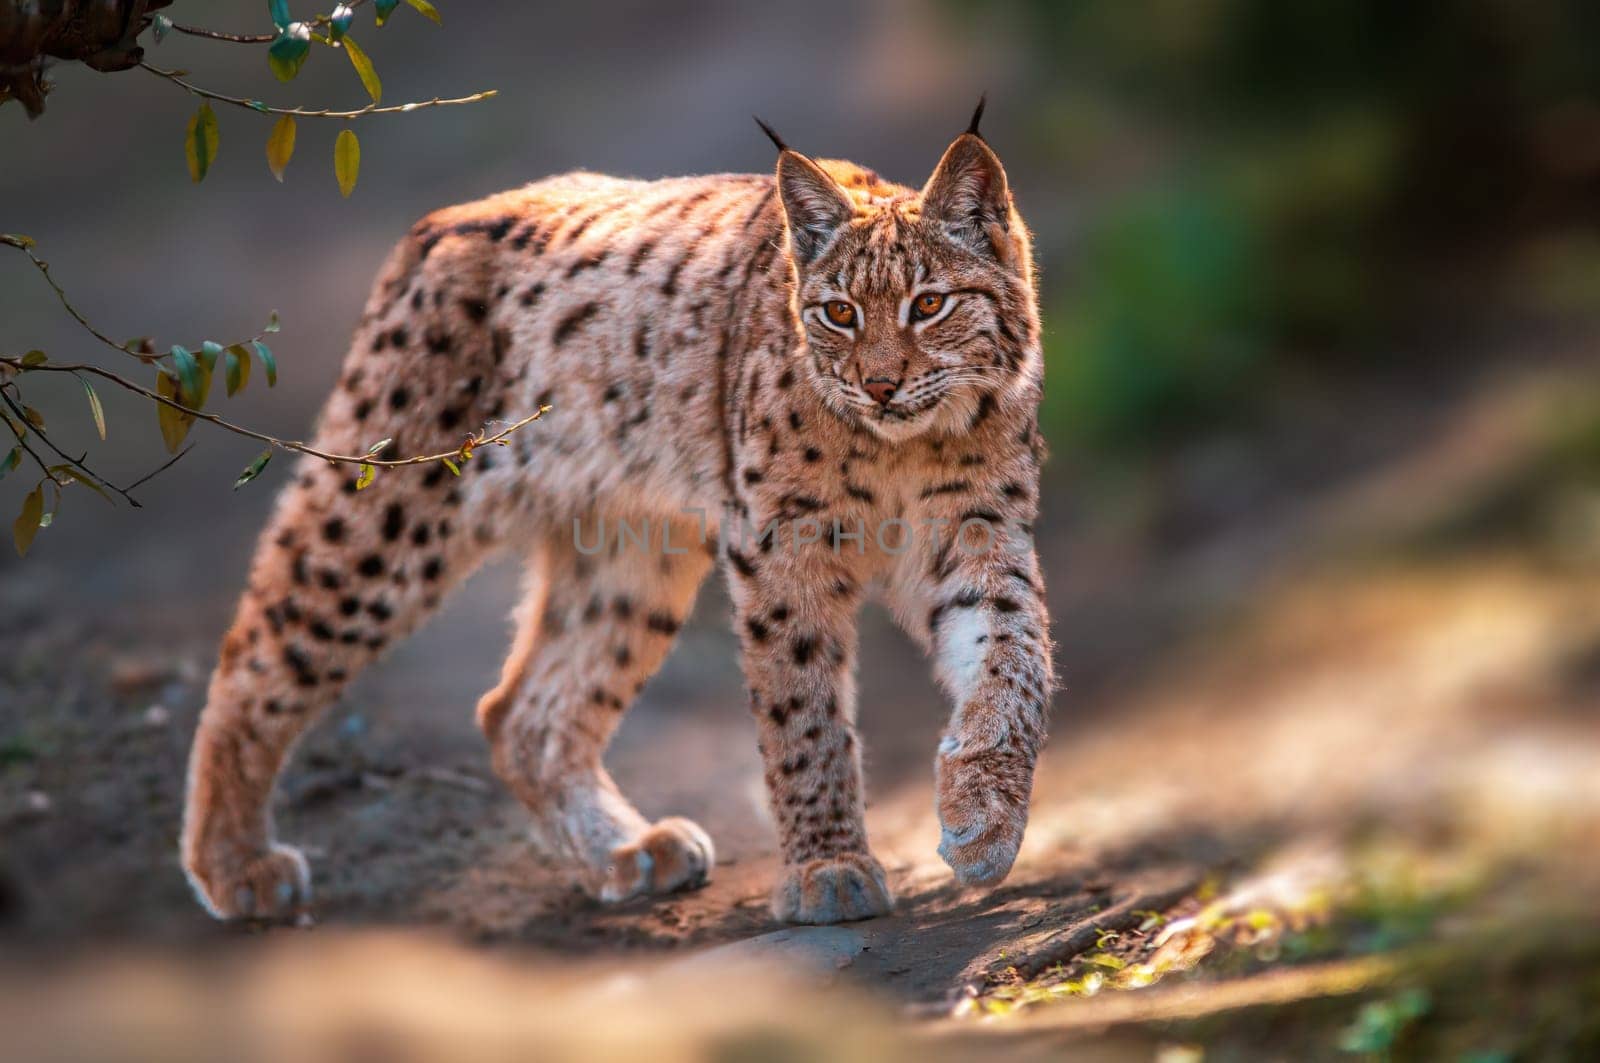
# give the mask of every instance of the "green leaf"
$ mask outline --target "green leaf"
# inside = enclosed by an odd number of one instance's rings
[[[0,481],[21,464],[22,450],[20,445],[12,448],[5,458],[0,460]]]
[[[284,83],[292,80],[299,72],[310,52],[310,30],[304,23],[294,22],[282,28],[277,38],[269,45],[268,54],[269,65],[275,77]]]
[[[40,527],[43,516],[43,485],[39,484],[26,497],[22,509],[13,526],[14,543],[19,555],[25,557]]]
[[[218,147],[218,125],[215,115],[208,102],[203,102],[198,110],[188,123],[185,147],[186,160],[192,181],[197,183],[203,180],[216,156]]]
[[[266,153],[269,169],[279,182],[283,181],[284,172],[293,155],[296,139],[297,129],[294,117],[290,115],[283,115],[276,122],[267,142]]]
[[[436,24],[442,25],[442,19],[437,9],[427,0],[405,0],[409,5]]]
[[[162,42],[170,31],[173,24],[171,19],[164,15],[155,15],[152,21],[153,37],[158,44]]]
[[[386,21],[398,5],[399,0],[376,0],[375,4],[376,12],[376,24],[380,27],[384,25]]]
[[[278,313],[275,309],[270,312],[268,322],[263,331],[269,333],[276,333],[280,331],[281,325]]]
[[[181,345],[173,345],[170,353],[182,387],[179,401],[192,408],[198,408],[199,403],[193,400],[201,394],[200,365],[191,352]]]
[[[348,128],[341,131],[336,140],[334,155],[335,172],[342,196],[347,197],[352,193],[357,181],[360,163],[360,150],[358,138],[354,132]]]
[[[363,490],[372,483],[375,478],[376,470],[373,465],[366,463],[362,463],[359,469],[358,476],[355,482],[355,487],[357,491]]]
[[[257,355],[260,360],[267,375],[268,387],[274,387],[277,379],[277,368],[275,359],[271,351],[263,341],[253,340],[253,346]]]
[[[292,20],[288,5],[287,0],[268,0],[268,5],[271,18],[273,22],[280,30],[289,25]]]
[[[385,438],[369,446],[364,456],[369,457],[375,456],[392,444],[392,438]]]
[[[99,437],[104,442],[107,437],[107,432],[104,413],[100,398],[88,380],[80,378],[88,400],[92,415]]]
[[[157,404],[158,422],[165,445],[170,453],[176,453],[193,423],[193,417],[164,404]],[[180,401],[177,396],[178,384],[171,376],[164,372],[158,372],[157,377],[156,392],[160,397],[174,401]]]
[[[31,367],[45,364],[48,360],[45,352],[37,349],[33,349],[24,354],[21,360],[21,364],[25,367]]]
[[[461,473],[459,466],[449,458],[440,459],[443,463],[451,472],[454,476],[459,477]]]
[[[235,481],[233,486],[235,490],[259,476],[273,456],[272,448],[268,447],[259,454],[241,473]]]
[[[208,340],[203,342],[198,358],[208,371],[214,371],[216,363],[223,350],[220,344]]]
[[[382,85],[374,66],[367,54],[362,50],[352,36],[343,39],[343,47],[374,104],[381,102]]]

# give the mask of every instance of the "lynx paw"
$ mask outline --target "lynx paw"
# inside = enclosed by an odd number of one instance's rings
[[[849,853],[810,861],[787,869],[773,895],[772,910],[775,917],[787,923],[827,924],[872,918],[889,913],[895,904],[883,868],[870,854]]]
[[[185,869],[192,887],[208,912],[218,919],[229,920],[246,919],[289,920],[306,911],[311,898],[309,869],[305,858],[298,850],[286,845],[272,844],[269,849],[244,859],[201,866],[198,862],[188,862]]]
[[[648,894],[661,894],[704,885],[715,858],[711,840],[704,830],[687,818],[671,817],[657,822],[636,840],[613,851],[598,895],[604,903],[617,903]]]
[[[942,830],[938,852],[964,886],[990,886],[1006,878],[1016,858],[1026,826],[1029,777],[1006,758],[987,758],[976,761],[941,760],[939,767],[939,816]]]

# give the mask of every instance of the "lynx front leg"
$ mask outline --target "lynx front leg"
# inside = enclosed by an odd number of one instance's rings
[[[941,741],[936,762],[938,812],[942,828],[940,853],[962,883],[988,886],[1005,878],[1014,861],[1026,827],[1035,761],[1045,735],[1047,705],[1052,682],[1051,655],[1042,583],[1029,536],[1021,526],[984,520],[982,528],[969,524],[936,548],[929,566],[928,610],[923,623],[934,651],[938,678],[954,700],[954,713]]]
[[[987,467],[993,479],[928,493],[912,524],[919,529],[913,548],[900,555],[890,581],[890,604],[903,628],[933,654],[937,676],[953,701],[953,712],[936,754],[937,809],[942,828],[939,852],[964,884],[987,885],[1003,880],[1013,864],[1026,826],[1034,765],[1043,742],[1053,673],[1043,586],[1033,548],[1031,525],[1037,488],[1036,460],[1025,449],[991,446]]]
[[[851,672],[856,640],[857,583],[824,548],[799,554],[780,543],[767,552],[741,550],[736,542],[726,548],[752,713],[758,722],[765,780],[784,858],[784,871],[771,899],[774,915],[784,921],[819,924],[869,918],[889,912],[894,904],[883,869],[868,849],[863,810],[860,751],[854,727],[855,690]]]

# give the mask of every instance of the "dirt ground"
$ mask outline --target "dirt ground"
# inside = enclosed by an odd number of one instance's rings
[[[1568,326],[1522,336],[1473,375],[1373,376],[1316,396],[1286,392],[1263,423],[1141,468],[1084,499],[1058,464],[1041,533],[1064,678],[1023,852],[1009,881],[989,895],[960,892],[935,854],[930,762],[945,708],[916,650],[875,610],[863,630],[861,720],[868,757],[870,834],[901,899],[895,915],[839,929],[783,931],[765,910],[777,862],[721,588],[708,589],[674,656],[627,719],[609,760],[616,778],[647,814],[688,814],[717,839],[714,879],[700,891],[608,910],[592,904],[526,845],[522,810],[491,776],[470,712],[505,646],[510,570],[483,573],[433,626],[362,680],[301,747],[279,793],[278,832],[311,854],[317,900],[316,929],[219,928],[200,914],[174,862],[185,750],[239,573],[211,570],[167,599],[121,597],[95,564],[0,562],[0,1026],[26,1031],[24,1055],[212,1055],[246,1043],[265,1059],[302,1045],[309,1059],[363,1046],[380,1058],[514,1054],[519,1046],[602,1058],[648,1045],[667,1058],[823,1050],[839,1058],[1074,1051],[1086,1058],[1344,1058],[1348,1053],[1426,1058],[1594,1058],[1600,940],[1600,462],[1572,456],[1571,417],[1596,416],[1600,328]],[[128,547],[160,571],[191,542]],[[248,542],[241,519],[221,513],[206,535]]]

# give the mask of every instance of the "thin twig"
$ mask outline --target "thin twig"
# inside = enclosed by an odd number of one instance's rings
[[[175,23],[170,24],[173,31],[197,37],[234,43],[257,44],[270,43],[277,38],[277,34],[233,34]],[[328,15],[322,14],[304,23],[313,28],[328,24],[332,21]],[[367,0],[349,0],[347,6],[354,9],[364,5]]]
[[[424,464],[460,458],[464,452],[484,446],[499,444],[515,432],[540,418],[551,406],[542,406],[533,414],[519,420],[492,436],[478,435],[462,446],[449,451],[400,459],[381,459],[368,455],[343,455],[319,450],[297,440],[285,440],[235,424],[213,414],[192,408],[135,383],[113,372],[88,364],[47,364],[24,367],[18,358],[0,358],[0,363],[21,371],[42,372],[90,373],[188,416],[209,422],[236,434],[255,439],[280,449],[304,454],[333,463],[395,467]]]
[[[5,421],[6,425],[15,437],[19,446],[30,456],[39,467],[45,478],[49,480],[59,488],[62,484],[39,455],[32,448],[25,439],[25,431],[18,428],[17,424],[9,418],[0,418]]]
[[[12,236],[0,233],[0,245],[9,246],[22,251],[30,260],[54,291],[62,306],[82,327],[103,344],[148,363],[154,360],[154,354],[136,351],[129,344],[119,343],[100,331],[84,317],[70,301],[65,292],[51,274],[49,264],[36,255],[29,243]]]
[[[355,110],[342,111],[271,107],[259,100],[230,96],[205,89],[183,79],[178,72],[159,68],[147,62],[140,62],[140,66],[158,76],[173,82],[192,94],[206,99],[229,104],[262,113],[299,117],[347,120],[373,115],[411,112],[427,108],[475,103],[497,95],[497,90],[489,90],[458,98],[439,98],[390,106],[379,106],[374,103]]]
[[[75,458],[61,450],[50,438],[46,431],[35,424],[33,428],[34,432],[45,445],[78,473],[100,486],[106,487],[119,494],[135,508],[142,508],[141,504],[129,494],[129,490],[122,489],[99,474],[88,468],[84,461],[87,456]],[[0,398],[13,413],[26,422],[26,415],[17,405],[9,393],[17,387],[12,383],[0,388]]]
[[[154,470],[130,485],[127,490],[132,491],[168,469],[193,449],[195,444],[191,443]]]
[[[173,22],[170,27],[172,31],[196,37],[233,43],[254,44],[270,43],[277,39],[277,34],[233,34],[180,24]]]

